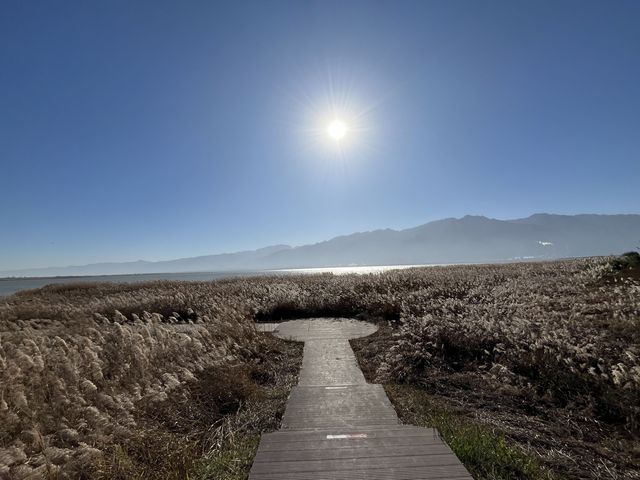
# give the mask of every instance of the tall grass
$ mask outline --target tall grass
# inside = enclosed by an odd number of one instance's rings
[[[406,385],[387,385],[386,390],[404,423],[435,428],[461,461],[472,474],[475,479],[498,480],[504,479],[551,480],[557,477],[541,467],[534,457],[509,444],[504,435],[461,416],[437,403],[421,389]]]
[[[395,329],[386,349],[376,353],[376,375],[380,380],[391,379],[426,385],[435,374],[453,376],[467,372],[521,400],[561,408],[616,429],[631,439],[640,433],[640,285],[631,280],[601,281],[615,272],[610,264],[598,259],[583,260],[529,264],[437,267],[402,270],[373,275],[264,277],[210,282],[153,282],[145,284],[56,285],[7,297],[0,301],[0,474],[22,479],[28,475],[79,475],[110,459],[125,466],[146,461],[130,447],[136,435],[144,431],[154,412],[163,412],[162,425],[172,425],[170,413],[199,403],[197,384],[206,385],[207,373],[263,365],[259,377],[279,376],[276,366],[264,358],[269,346],[253,327],[253,321],[325,314],[386,319]],[[221,398],[216,415],[236,415],[228,409]],[[188,438],[189,428],[184,426],[168,433]],[[195,449],[202,447],[201,438],[193,443]]]
[[[8,298],[0,307],[0,476],[11,478],[61,478],[68,477],[129,478],[142,471],[144,478],[184,478],[193,458],[201,454],[202,446],[216,439],[202,439],[204,424],[208,428],[240,408],[244,402],[256,397],[256,385],[275,381],[280,369],[265,352],[274,353],[273,339],[257,334],[245,305],[236,300],[237,308],[218,306],[212,285],[201,284],[196,298],[193,285],[158,283],[135,288],[109,285],[55,286]],[[180,322],[158,312],[185,312]],[[203,313],[187,315],[193,305]]]

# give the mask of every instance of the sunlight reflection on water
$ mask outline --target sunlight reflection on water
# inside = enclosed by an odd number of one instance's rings
[[[397,269],[404,269],[416,267],[436,266],[432,265],[397,265],[375,266],[354,266],[284,269],[245,271],[199,272],[114,275],[63,277],[21,278],[0,278],[0,297],[7,296],[20,291],[42,287],[51,284],[62,284],[92,282],[132,283],[160,280],[197,281],[210,281],[224,278],[257,276],[285,274],[312,274],[331,273],[336,275],[353,274],[374,274]]]
[[[420,267],[436,266],[436,264],[419,264],[415,265],[390,265],[368,266],[355,266],[333,267],[298,268],[294,269],[284,269],[272,270],[273,272],[300,273],[307,274],[330,273],[337,275],[352,274],[371,274],[380,273],[391,270],[404,269]]]

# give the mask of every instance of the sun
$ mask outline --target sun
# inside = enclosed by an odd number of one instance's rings
[[[348,129],[346,123],[340,119],[335,119],[327,126],[327,132],[330,137],[336,141],[340,140],[346,136]]]

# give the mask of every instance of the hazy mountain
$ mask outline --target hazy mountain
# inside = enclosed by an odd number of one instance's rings
[[[173,260],[152,262],[140,260],[132,262],[110,263],[100,263],[78,266],[36,268],[20,270],[0,271],[0,277],[13,276],[75,276],[147,273],[189,272],[206,271],[251,270],[256,268],[256,262],[276,252],[291,249],[288,245],[277,245],[256,250],[177,259]]]
[[[297,247],[278,245],[252,251],[178,259],[169,261],[147,262],[108,263],[56,268],[45,268],[0,272],[0,276],[46,276],[215,271],[358,265],[411,264],[471,262],[494,262],[527,259],[544,259],[615,254],[640,247],[640,215],[564,215],[536,214],[527,218],[511,220],[498,220],[480,216],[468,216],[458,219],[452,218],[435,221],[413,228],[398,231],[387,229],[341,236],[319,243]]]
[[[499,220],[478,216],[467,216],[460,219],[447,219],[431,222],[414,228],[398,231],[387,229],[338,237],[328,241],[274,253],[263,259],[263,266],[273,268],[331,265],[451,263],[460,262],[491,262],[524,259],[547,259],[620,253],[636,248],[640,243],[640,215],[585,215],[567,216],[543,214],[537,214],[525,219],[509,220]]]

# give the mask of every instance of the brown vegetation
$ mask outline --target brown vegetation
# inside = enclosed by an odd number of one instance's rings
[[[404,421],[420,424],[426,402],[431,406],[426,424],[443,429],[441,418],[432,413],[445,410],[447,421],[467,432],[469,423],[486,427],[489,437],[496,432],[506,435],[507,442],[536,457],[555,474],[570,478],[640,478],[639,420],[640,410],[640,287],[633,279],[636,271],[619,270],[604,262],[576,261],[449,270],[450,276],[415,297],[397,324],[381,328],[374,336],[353,341],[354,348],[369,381],[386,382],[389,395]],[[466,464],[478,478],[513,478],[513,474],[502,476],[487,471],[486,456],[472,457]],[[469,438],[457,444],[461,459],[474,441]],[[518,478],[546,478],[543,472],[532,476],[515,475]],[[401,384],[419,389],[400,388]]]
[[[256,332],[241,293],[227,294],[225,290],[239,287],[231,284],[187,284],[160,282],[146,285],[89,285],[53,286],[7,298],[0,307],[0,478],[16,479],[59,478],[185,478],[190,471],[203,471],[201,478],[211,478],[199,462],[232,444],[237,431],[245,433],[277,429],[289,389],[295,382],[302,349]],[[232,299],[224,305],[215,295]]]
[[[638,474],[638,438],[640,422],[640,285],[604,261],[590,260],[504,265],[438,267],[393,271],[378,275],[328,275],[265,277],[212,282],[157,282],[133,285],[110,284],[53,286],[4,298],[0,306],[0,474],[18,479],[40,471],[40,478],[57,474],[124,478],[132,472],[163,472],[161,462],[185,466],[171,472],[194,469],[205,478],[224,478],[224,458],[233,457],[225,443],[211,438],[205,426],[235,420],[235,432],[272,428],[285,397],[297,355],[254,330],[251,321],[320,315],[355,316],[379,320],[389,326],[377,336],[356,345],[360,358],[368,360],[370,380],[415,385],[475,420],[505,433],[507,441],[522,446],[560,474],[626,479]],[[243,412],[261,408],[254,390],[266,386],[286,393],[273,396],[278,405],[254,422],[241,420]],[[237,444],[248,452],[255,447],[255,438],[241,437]],[[213,465],[194,460],[203,454]],[[167,471],[162,478],[180,477]],[[242,471],[236,469],[234,478],[242,478]]]

